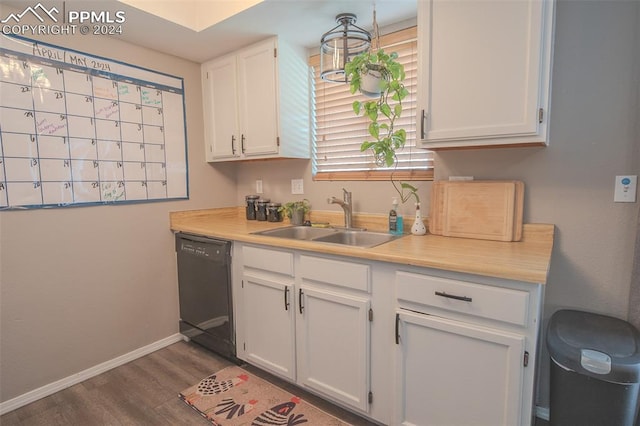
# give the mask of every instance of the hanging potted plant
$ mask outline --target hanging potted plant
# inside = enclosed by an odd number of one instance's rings
[[[395,129],[395,120],[400,117],[402,112],[402,100],[408,95],[408,91],[404,86],[403,82],[405,74],[403,65],[396,61],[398,53],[387,54],[381,49],[374,53],[363,52],[352,59],[345,67],[345,72],[350,82],[350,90],[352,94],[362,91],[362,83],[364,78],[374,70],[382,76],[378,84],[380,91],[377,99],[363,102],[357,100],[353,102],[352,106],[356,115],[363,115],[369,119],[368,132],[372,139],[365,141],[361,144],[361,151],[372,149],[376,165],[390,167],[395,163],[396,159],[395,151],[403,147],[406,141],[406,131],[402,129]]]
[[[388,54],[381,48],[375,52],[367,51],[356,56],[345,65],[345,72],[350,83],[350,90],[352,94],[359,92],[369,96],[378,89],[377,99],[363,102],[358,100],[354,101],[352,105],[355,114],[364,116],[369,119],[368,132],[372,139],[366,140],[360,146],[360,151],[372,150],[375,164],[380,167],[393,167],[397,160],[396,151],[404,147],[406,140],[406,131],[395,127],[396,120],[402,115],[402,102],[409,93],[403,83],[405,77],[404,66],[395,60],[399,57],[396,52]],[[414,195],[416,202],[416,214],[415,221],[412,227],[412,233],[422,235],[426,232],[420,211],[420,203],[416,187],[404,182],[396,183],[393,179],[393,172],[390,179],[403,204]],[[379,76],[377,83],[369,83],[370,78]],[[378,39],[374,12],[374,29]],[[373,86],[369,84],[378,84]]]
[[[285,215],[290,219],[291,225],[303,225],[305,216],[310,210],[310,205],[308,199],[304,199],[300,201],[296,201],[288,202],[283,205],[278,210]]]
[[[356,79],[356,83],[351,85],[352,89],[352,95],[357,90],[365,96],[377,98],[384,89],[384,82],[389,80],[390,73],[386,66],[385,61],[384,52],[379,50],[377,53],[366,52],[353,58],[350,62],[345,65],[345,71],[352,82]]]

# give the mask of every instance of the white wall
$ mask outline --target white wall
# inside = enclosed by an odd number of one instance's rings
[[[203,125],[201,99],[200,68],[198,64],[122,42],[114,38],[76,35],[47,37],[44,41],[182,77],[185,81],[190,200],[110,206],[99,206],[0,212],[0,397],[3,402],[171,335],[178,332],[178,304],[173,236],[169,229],[169,211],[236,205],[235,166],[212,167],[204,161]],[[0,4],[0,17],[14,11]]]
[[[333,182],[323,181],[314,182],[311,175],[311,160],[277,160],[270,161],[238,164],[238,181],[237,202],[242,205],[246,194],[255,194],[256,189],[255,180],[259,179],[263,181],[263,197],[282,203],[307,197],[311,202],[311,210],[324,210],[342,212],[341,206],[334,204],[330,206],[327,202],[327,198],[333,196],[341,199],[343,195],[342,187],[352,192],[354,212],[378,213],[383,214],[387,213],[391,207],[393,197],[399,196],[390,182],[352,181]],[[427,205],[430,192],[431,182],[412,182],[418,189],[418,194],[423,205]],[[303,179],[305,194],[301,195],[291,195],[291,179]],[[406,215],[414,215],[413,199],[405,204]]]

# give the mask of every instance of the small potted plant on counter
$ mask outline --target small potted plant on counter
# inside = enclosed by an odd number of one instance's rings
[[[304,200],[288,202],[283,205],[278,210],[289,218],[292,225],[303,225],[305,216],[310,210],[310,205],[308,199],[302,199]]]

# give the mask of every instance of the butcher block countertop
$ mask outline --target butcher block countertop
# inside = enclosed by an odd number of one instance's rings
[[[256,235],[251,233],[289,225],[287,218],[279,223],[250,220],[245,219],[244,207],[225,208],[174,212],[170,213],[170,230],[211,237],[277,247],[311,251],[321,253],[453,271],[534,283],[546,284],[553,244],[554,224],[524,224],[522,241],[512,242],[481,240],[433,235],[415,236],[410,234],[387,243],[370,248],[361,248],[350,246]],[[383,231],[386,223],[386,215],[358,215],[354,213],[354,226],[366,228],[373,231]],[[311,221],[328,221],[333,225],[341,225],[342,213],[311,211]],[[404,221],[409,222],[408,216]]]

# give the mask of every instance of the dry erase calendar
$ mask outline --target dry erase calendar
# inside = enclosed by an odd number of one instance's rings
[[[47,207],[164,200],[188,197],[185,117],[183,79],[131,65],[23,38],[2,36],[0,44],[0,209]]]

